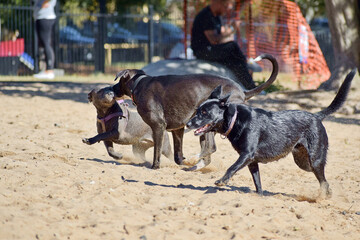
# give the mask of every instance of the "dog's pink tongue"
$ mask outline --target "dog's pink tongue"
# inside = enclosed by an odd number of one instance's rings
[[[199,134],[205,130],[207,129],[208,125],[208,124],[204,126],[195,130],[194,133],[195,135]]]
[[[198,129],[197,128],[194,132],[194,135],[196,135],[200,133],[201,132],[201,128]]]

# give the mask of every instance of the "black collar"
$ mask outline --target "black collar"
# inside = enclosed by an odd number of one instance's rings
[[[133,83],[130,90],[131,94],[131,98],[133,102],[134,105],[136,105],[135,97],[134,96],[134,92],[136,88],[139,83],[143,78],[147,77],[147,75],[140,75],[140,77],[139,75]],[[136,77],[136,76],[137,75],[133,76]]]
[[[148,76],[146,75],[139,75],[135,81],[133,83],[130,90],[131,92],[132,95],[135,90],[140,81],[144,78]]]

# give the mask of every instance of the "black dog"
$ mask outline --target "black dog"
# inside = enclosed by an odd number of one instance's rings
[[[273,70],[271,76],[266,82],[253,89],[244,91],[239,85],[230,79],[212,75],[203,74],[181,75],[147,76],[142,70],[130,69],[124,70],[118,73],[115,79],[119,78],[120,82],[112,86],[117,97],[121,97],[124,95],[131,96],[137,107],[138,112],[142,118],[151,128],[153,132],[154,146],[154,155],[152,169],[159,169],[160,155],[165,130],[172,131],[174,147],[174,157],[177,164],[182,164],[183,158],[182,148],[184,129],[185,125],[195,113],[198,106],[205,101],[215,87],[219,85],[223,86],[225,92],[233,92],[230,101],[234,103],[243,103],[250,98],[258,94],[271,85],[276,78],[278,71],[278,66],[275,58],[270,55],[264,54],[259,57],[258,60],[265,59],[270,60],[273,65]],[[210,163],[210,156],[216,149],[213,134],[212,132],[200,137],[201,152],[199,156],[199,162],[188,170],[196,170],[202,168]]]
[[[292,152],[295,162],[301,169],[314,173],[320,184],[320,197],[330,197],[331,193],[328,182],[326,181],[324,171],[326,161],[328,145],[328,138],[322,120],[339,109],[345,101],[350,88],[351,82],[355,74],[356,70],[352,70],[347,76],[335,98],[329,106],[320,112],[313,114],[308,112],[296,110],[290,110],[275,112],[268,111],[256,108],[252,108],[243,104],[239,105],[228,103],[229,95],[220,98],[221,90],[221,86],[217,87],[206,101],[201,104],[197,110],[196,115],[187,123],[187,127],[191,129],[195,129],[195,135],[201,135],[206,132],[213,131],[220,133],[226,136],[240,156],[236,162],[228,169],[223,177],[214,183],[218,186],[224,186],[236,172],[247,165],[252,175],[257,192],[262,194],[262,190],[258,163],[267,163],[285,157],[288,153]]]

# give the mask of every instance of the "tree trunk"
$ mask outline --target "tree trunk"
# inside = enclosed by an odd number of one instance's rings
[[[359,0],[325,0],[326,12],[328,17],[330,30],[332,38],[332,42],[334,50],[335,63],[335,67],[330,78],[319,86],[319,89],[328,90],[338,89],[346,75],[352,68],[357,67],[360,71],[360,19]]]

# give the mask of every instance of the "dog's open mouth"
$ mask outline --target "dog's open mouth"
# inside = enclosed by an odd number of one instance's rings
[[[195,136],[201,135],[211,130],[212,126],[211,124],[207,124],[195,130],[194,133]]]

